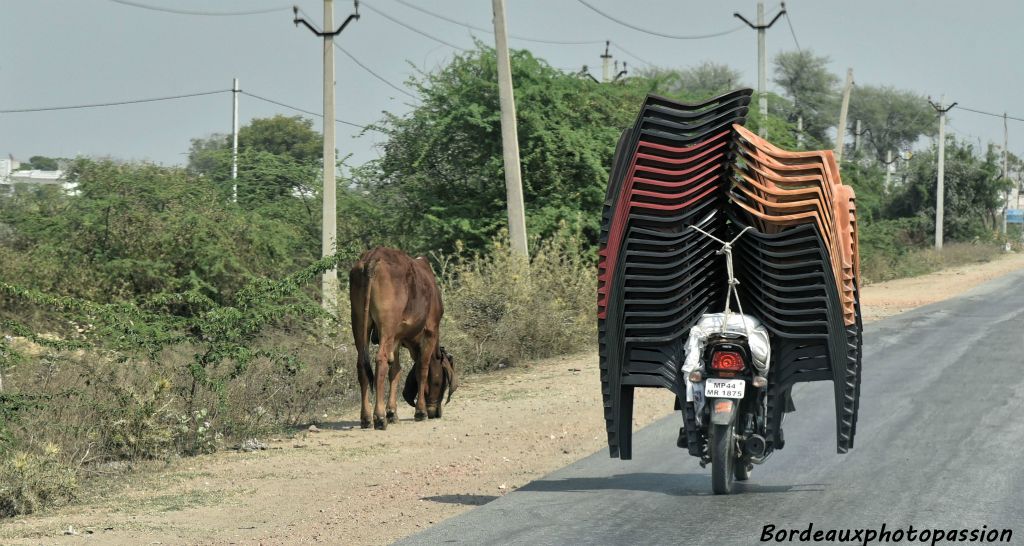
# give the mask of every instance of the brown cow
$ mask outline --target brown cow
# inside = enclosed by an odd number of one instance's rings
[[[357,353],[357,366],[362,398],[361,427],[370,427],[370,391],[376,390],[376,402],[372,411],[374,427],[383,430],[389,422],[396,422],[398,376],[400,372],[399,351],[403,346],[408,349],[413,360],[413,366],[408,375],[403,395],[407,402],[416,408],[415,420],[441,417],[444,391],[448,389],[448,401],[458,386],[452,359],[439,344],[439,325],[444,312],[440,292],[430,264],[422,257],[414,259],[397,249],[379,247],[364,253],[350,271],[350,293],[353,336]],[[376,356],[376,372],[371,365],[369,347],[371,340],[380,344]],[[384,392],[389,394],[385,413]]]

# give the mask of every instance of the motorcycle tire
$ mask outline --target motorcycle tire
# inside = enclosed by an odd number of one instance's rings
[[[710,425],[712,470],[712,488],[715,495],[731,494],[735,472],[736,461],[734,432],[735,422],[725,425]]]

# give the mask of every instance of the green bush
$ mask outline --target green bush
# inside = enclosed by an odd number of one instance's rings
[[[170,294],[144,300],[141,306],[129,303],[102,304],[25,289],[0,281],[0,301],[45,310],[51,317],[50,322],[85,325],[74,339],[52,334],[38,334],[16,321],[0,317],[0,327],[14,335],[0,338],[0,462],[13,464],[19,452],[33,453],[32,447],[52,442],[76,464],[68,466],[68,472],[117,460],[159,459],[174,455],[211,452],[220,447],[223,440],[250,437],[309,417],[342,397],[352,383],[346,377],[336,378],[337,338],[329,335],[326,343],[316,341],[325,326],[337,331],[345,327],[329,320],[303,290],[305,284],[338,261],[332,258],[323,260],[280,281],[258,280],[236,291],[229,305],[219,305],[195,293]],[[32,503],[19,501],[10,508],[21,512],[54,497],[44,489]],[[185,318],[167,312],[169,304],[187,303],[193,312]],[[27,498],[34,482],[25,477],[19,497]]]
[[[148,164],[129,164],[81,159],[70,165],[68,180],[77,183],[77,195],[61,198],[66,206],[57,213],[47,213],[27,197],[24,203],[2,203],[0,219],[16,227],[15,239],[1,244],[21,250],[29,263],[45,266],[45,277],[19,266],[21,259],[0,265],[0,279],[51,292],[81,297],[100,302],[137,301],[156,295],[193,291],[219,303],[227,303],[239,288],[259,276],[279,277],[294,271],[313,260],[300,227],[259,213],[250,212],[226,201],[215,186],[187,174],[184,170]],[[193,310],[183,306],[171,310],[177,314],[188,314]]]

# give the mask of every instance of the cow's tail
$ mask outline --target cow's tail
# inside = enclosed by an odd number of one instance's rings
[[[372,319],[370,315],[370,305],[374,271],[376,264],[376,259],[363,264],[361,277],[365,284],[364,289],[364,304],[362,312],[362,330],[360,333],[360,339],[364,349],[359,364],[364,370],[367,375],[371,392],[375,391],[375,376],[371,362],[369,351],[371,339],[371,333],[373,329]]]

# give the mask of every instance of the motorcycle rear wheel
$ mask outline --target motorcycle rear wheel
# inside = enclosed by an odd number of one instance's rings
[[[734,437],[735,421],[727,425],[710,425],[712,470],[712,489],[715,494],[728,494],[732,492],[733,481],[736,469],[735,441]]]

